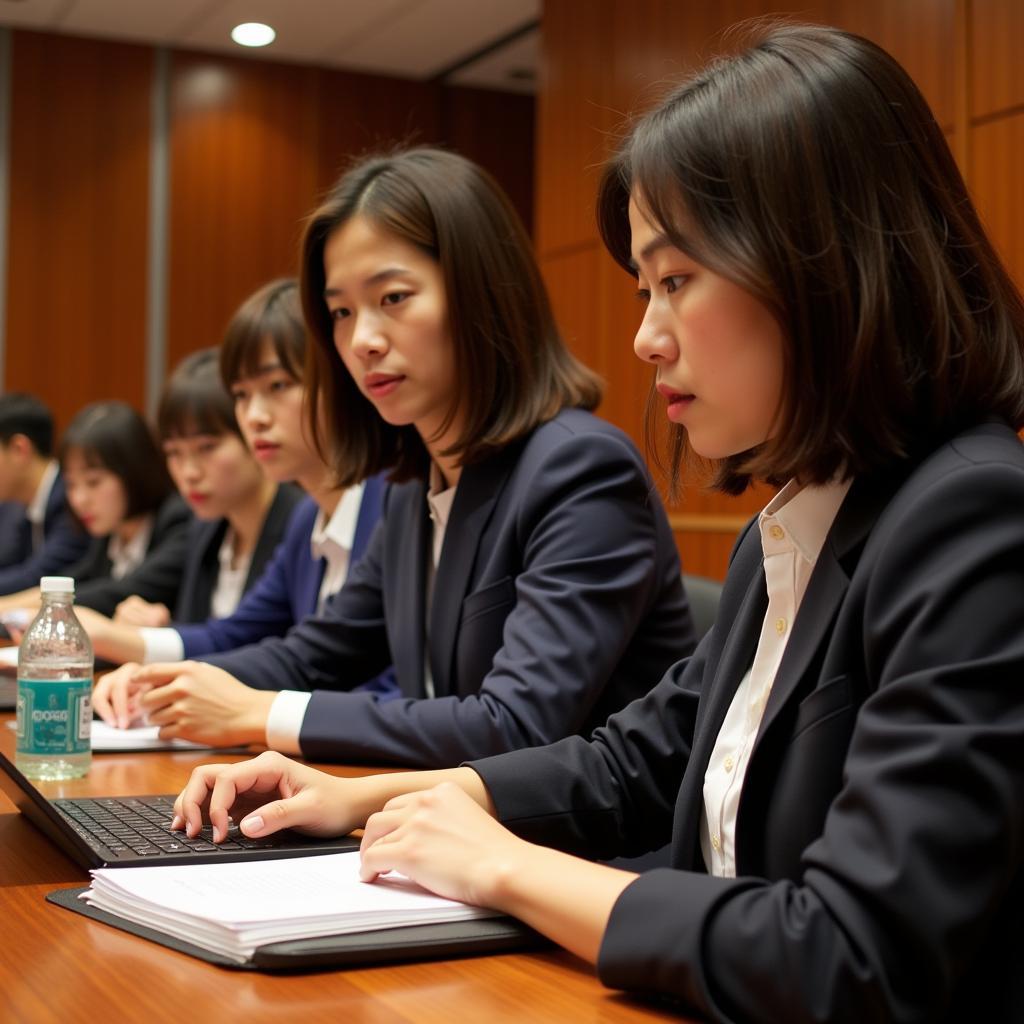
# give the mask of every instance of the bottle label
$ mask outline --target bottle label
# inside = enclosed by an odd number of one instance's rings
[[[41,756],[83,754],[89,752],[92,716],[91,697],[92,680],[88,677],[57,680],[37,680],[19,677],[17,696],[17,753]]]

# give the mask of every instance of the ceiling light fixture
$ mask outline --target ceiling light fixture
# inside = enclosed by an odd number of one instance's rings
[[[234,42],[240,45],[250,47],[263,47],[273,42],[276,37],[276,31],[268,25],[261,23],[243,23],[234,27],[231,32],[231,37]]]

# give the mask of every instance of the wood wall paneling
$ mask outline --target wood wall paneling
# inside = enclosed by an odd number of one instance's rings
[[[144,398],[146,279],[150,111],[152,51],[144,47],[23,31],[12,32],[11,125],[9,145],[10,199],[8,246],[6,388],[35,392],[52,406],[60,428],[86,402],[118,396],[141,408]]]
[[[1021,56],[1024,45],[1024,4],[1019,0],[969,0],[971,41],[973,58],[971,62],[971,116],[977,118],[986,117],[998,112],[1018,109],[1024,106],[1024,61]]]
[[[317,77],[313,68],[182,52],[173,54],[171,65],[170,223],[168,365],[172,366],[192,350],[218,344],[230,315],[252,291],[271,278],[295,272],[301,224],[315,197],[318,180],[317,143]]]
[[[971,129],[971,171],[972,193],[982,219],[992,239],[1019,287],[1024,291],[1024,176],[1024,111],[979,125]]]

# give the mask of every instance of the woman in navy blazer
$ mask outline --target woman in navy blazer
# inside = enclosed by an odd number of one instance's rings
[[[437,765],[553,740],[591,727],[634,697],[695,642],[672,533],[642,457],[624,434],[590,414],[602,393],[597,379],[572,356],[559,337],[528,239],[508,201],[486,173],[461,157],[429,148],[364,160],[344,176],[306,226],[301,288],[312,341],[310,427],[342,483],[350,483],[392,466],[379,530],[346,584],[318,616],[301,622],[286,637],[211,658],[212,665],[154,665],[135,674],[134,685],[149,688],[140,702],[166,733],[221,743],[258,742],[319,757]],[[393,661],[402,699],[382,703],[355,688]]]
[[[278,482],[278,496],[268,513],[265,534],[273,527],[280,543],[258,545],[248,581],[254,581],[230,616],[214,617],[199,602],[199,578],[216,570],[213,524],[206,524],[205,535],[191,552],[183,589],[192,581],[187,601],[179,601],[175,623],[165,628],[143,628],[90,615],[83,617],[98,656],[130,664],[101,678],[94,691],[94,709],[113,724],[131,717],[124,698],[137,662],[199,656],[232,649],[285,633],[291,626],[317,611],[325,598],[344,581],[328,567],[329,558],[313,553],[312,539],[334,515],[343,497],[333,474],[307,439],[302,417],[305,390],[302,383],[306,336],[295,279],[284,278],[268,283],[244,301],[230,321],[220,348],[216,392],[231,396],[232,404],[220,410],[220,420],[227,414],[260,464],[268,482]],[[162,432],[169,437],[181,433],[181,416],[195,418],[197,401],[205,407],[210,420],[214,403],[207,355],[203,367],[191,367],[180,387],[170,388],[161,414]],[[372,477],[349,494],[355,508],[347,570],[362,557],[380,514],[383,478]],[[381,695],[397,692],[392,673],[385,671],[366,686]],[[297,489],[284,482],[295,480],[309,493],[295,505]],[[204,403],[195,386],[197,371],[203,374]]]
[[[673,472],[691,451],[714,460],[719,487],[737,492],[755,477],[786,485],[737,541],[715,624],[692,656],[593,734],[444,771],[341,780],[267,753],[246,764],[199,768],[178,802],[178,822],[195,834],[204,809],[223,837],[228,809],[250,837],[291,825],[333,835],[363,824],[362,877],[397,869],[440,894],[508,911],[592,962],[609,985],[670,998],[688,1018],[750,1022],[1019,1020],[1024,997],[1024,501],[1024,303],[983,232],[941,130],[907,73],[871,42],[826,27],[762,27],[753,46],[694,75],[637,125],[604,175],[599,204],[603,235],[616,260],[635,276],[647,307],[634,349],[654,367],[673,427]],[[590,861],[657,847],[671,839],[672,867],[638,876]]]

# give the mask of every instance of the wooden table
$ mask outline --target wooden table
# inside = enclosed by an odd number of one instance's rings
[[[290,975],[271,975],[218,968],[43,902],[51,889],[84,885],[88,876],[20,815],[4,794],[0,793],[0,1021],[13,1024],[151,1022],[303,1022],[405,1022],[446,1024],[631,1022],[680,1021],[679,1017],[602,987],[589,966],[560,950]],[[179,791],[193,765],[214,759],[210,753],[97,754],[87,779],[39,785],[46,796],[125,795]],[[14,759],[14,734],[6,725],[11,714],[0,714],[0,749]],[[359,774],[361,770],[326,766],[337,774]]]

